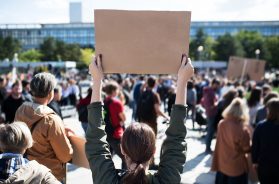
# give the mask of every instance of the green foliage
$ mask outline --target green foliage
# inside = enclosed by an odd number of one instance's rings
[[[69,61],[75,61],[79,62],[81,58],[81,54],[80,47],[78,44],[68,44],[64,42],[59,40],[55,40],[54,38],[48,37],[50,38],[46,38],[42,44],[40,46],[40,51],[43,55],[42,60],[45,61]]]
[[[190,47],[189,52],[190,57],[194,59],[192,60],[211,60],[215,53],[214,52],[212,48],[214,44],[214,39],[206,35],[202,29],[199,29],[196,34],[194,39],[190,42]],[[198,51],[198,49],[200,46],[204,49],[202,51]]]
[[[5,38],[0,37],[0,60],[3,60],[7,58],[10,60],[12,60],[14,56],[14,54],[20,52],[21,48],[20,42],[16,39],[13,38],[9,36]]]
[[[50,37],[48,38],[46,38],[40,46],[40,52],[43,54],[42,61],[54,61],[58,59],[56,54],[57,50],[57,42],[54,38]]]
[[[19,61],[25,61],[30,62],[41,61],[42,56],[43,56],[41,52],[35,49],[31,49],[29,50],[28,50],[24,52],[20,53],[19,57]]]
[[[271,55],[270,59],[268,61],[268,65],[270,66],[279,68],[279,36],[274,36],[270,37],[267,37],[265,41],[266,43],[266,45]]]
[[[273,92],[274,91],[278,93],[279,93],[279,87],[275,88],[273,88]]]
[[[87,48],[83,49],[81,49],[81,61],[84,65],[88,66],[91,62],[92,61],[92,57],[94,53],[93,49]]]
[[[226,33],[225,35],[220,36],[216,39],[216,43],[213,48],[216,54],[215,59],[217,60],[228,61],[230,56],[244,56],[244,51],[241,44],[240,43],[236,38],[236,37],[229,35],[231,34]]]
[[[265,43],[265,41],[261,34],[255,31],[240,31],[236,36],[237,40],[238,39],[242,45],[245,52],[245,57],[252,58],[256,58],[256,56],[255,52],[258,48],[260,50],[259,59],[264,59],[269,60],[270,58],[270,54]]]

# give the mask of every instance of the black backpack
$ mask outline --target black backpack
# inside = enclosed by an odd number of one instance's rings
[[[110,105],[112,101],[111,99],[107,99],[109,100],[104,101],[104,117],[105,127],[105,131],[107,135],[107,137],[112,137],[114,130],[114,126],[113,128],[110,115],[109,106]]]
[[[151,121],[155,118],[156,120],[156,114],[154,106],[155,103],[154,94],[151,90],[145,90],[140,96],[137,106],[137,113],[138,121]]]

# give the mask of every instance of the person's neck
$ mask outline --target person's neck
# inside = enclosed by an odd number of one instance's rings
[[[15,95],[17,94],[11,94],[14,99],[19,99],[21,96],[21,94]]]
[[[35,103],[42,105],[47,105],[48,104],[48,100],[44,98],[35,98],[33,99]]]

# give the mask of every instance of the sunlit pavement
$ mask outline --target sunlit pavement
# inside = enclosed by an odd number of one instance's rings
[[[196,130],[192,130],[192,124],[190,120],[187,120],[187,130],[188,128],[187,137],[187,144],[188,148],[187,153],[187,158],[186,162],[182,176],[182,182],[180,183],[187,184],[210,184],[214,183],[215,174],[212,172],[210,172],[211,160],[212,159],[211,155],[204,154],[205,146],[203,142],[205,138],[202,138],[205,133],[202,131]],[[87,169],[83,168],[78,168],[68,163],[67,184],[76,184],[80,183],[85,184],[89,184],[93,183],[92,178],[91,171]],[[157,141],[157,151],[155,155],[155,163],[159,163],[159,154],[161,145],[165,137],[164,133],[167,127],[167,125],[159,123],[159,131]],[[84,135],[84,133],[79,122],[78,121],[77,117],[71,117],[73,118],[68,118],[63,121],[67,124],[74,128],[75,132],[80,135]],[[121,164],[120,158],[114,155],[113,159],[115,163],[116,168],[120,168]],[[130,110],[126,110],[128,115],[132,114]],[[195,129],[199,129],[199,125],[196,125]],[[213,147],[215,144],[215,139],[212,143]],[[131,122],[131,119],[128,119],[127,122]]]

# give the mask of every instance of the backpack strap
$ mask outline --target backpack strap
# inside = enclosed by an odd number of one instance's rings
[[[30,129],[31,134],[31,136],[34,130],[37,125],[44,117],[41,118],[35,122],[33,124]],[[23,155],[24,158],[28,159],[27,156],[27,152],[28,148]]]
[[[31,133],[32,134],[34,130],[37,125],[44,117],[41,118],[35,122],[33,124],[30,129]]]

